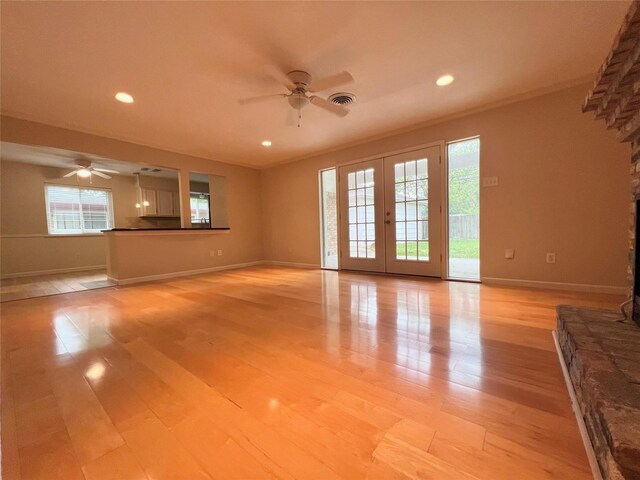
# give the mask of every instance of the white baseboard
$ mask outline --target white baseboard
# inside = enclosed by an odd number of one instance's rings
[[[572,408],[574,412],[577,421],[580,434],[583,442],[594,480],[603,480],[593,447],[587,429],[583,416],[576,398],[575,392],[561,349],[558,339],[557,332],[554,330],[552,334],[554,342],[559,359],[564,378],[569,394]]]
[[[281,266],[297,268],[313,269],[317,269],[321,268],[319,264],[296,263],[294,262],[286,262],[270,260],[267,260],[263,262],[264,265]]]
[[[250,262],[211,267],[200,269],[174,272],[122,279],[117,279],[112,277],[108,277],[109,280],[120,286],[124,285],[128,285],[145,282],[155,281],[187,276],[215,272],[242,268],[264,264],[264,261],[253,261],[255,262]]]
[[[2,275],[0,278],[3,279],[18,278],[34,276],[43,275],[78,272],[94,270],[106,269],[106,265],[96,265],[92,266],[88,266],[56,269],[15,273]]]
[[[590,284],[583,284],[526,280],[486,277],[482,277],[482,283],[500,285],[522,287],[544,289],[585,292],[627,295],[629,288],[624,286],[594,285]]]

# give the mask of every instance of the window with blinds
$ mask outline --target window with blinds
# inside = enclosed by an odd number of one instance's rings
[[[45,185],[45,197],[47,213],[48,234],[73,234],[94,233],[113,228],[113,211],[111,191],[106,189],[73,187],[74,186]]]
[[[209,223],[210,209],[210,195],[208,194],[191,192],[190,197],[191,219],[192,223]]]

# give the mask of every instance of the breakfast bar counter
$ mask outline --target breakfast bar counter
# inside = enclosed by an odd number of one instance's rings
[[[109,279],[119,285],[123,285],[227,269],[237,267],[226,264],[223,252],[227,250],[229,228],[173,228],[135,229],[117,228],[104,231],[106,242],[106,257],[107,275]]]

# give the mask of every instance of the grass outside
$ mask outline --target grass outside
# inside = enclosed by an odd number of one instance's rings
[[[479,239],[451,239],[449,246],[449,254],[450,258],[468,258],[479,259]]]
[[[449,249],[449,254],[450,258],[471,258],[475,259],[479,258],[479,240],[467,239],[455,239],[450,240]],[[429,242],[425,241],[420,241],[418,242],[408,242],[405,247],[405,243],[397,244],[397,255],[400,257],[404,257],[405,253],[411,257],[415,257],[417,253],[419,253],[419,257],[424,258],[428,257],[429,251]]]

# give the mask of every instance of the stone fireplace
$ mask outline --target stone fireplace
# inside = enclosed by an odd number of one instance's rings
[[[618,139],[631,145],[631,177],[628,279],[631,310],[630,314],[569,306],[559,306],[556,336],[569,389],[577,416],[596,478],[620,480],[625,479],[640,479],[640,244],[640,223],[637,216],[640,211],[640,1],[634,0],[610,51],[583,106],[584,112],[595,112],[596,118],[604,120],[606,127],[618,130]]]

